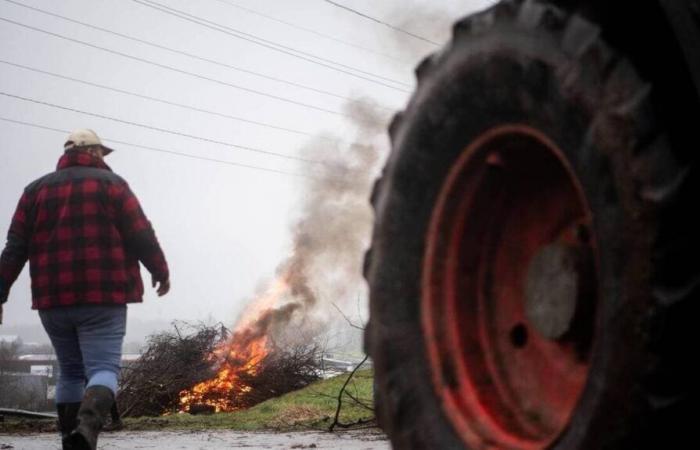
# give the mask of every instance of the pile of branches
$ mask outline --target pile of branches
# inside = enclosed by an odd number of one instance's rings
[[[224,411],[231,411],[249,408],[264,401],[304,387],[320,378],[320,362],[322,353],[316,344],[288,344],[281,346],[271,342],[267,348],[269,354],[255,362],[247,361],[242,365],[241,361],[221,360],[216,367],[224,373],[234,375],[223,379],[231,380],[230,384],[221,382],[208,386],[204,393],[199,393],[197,398],[189,403],[185,411],[194,414],[214,412],[217,407]]]
[[[228,338],[229,331],[221,325],[190,324],[177,322],[173,325],[173,330],[162,332],[149,337],[146,350],[138,360],[122,369],[119,391],[117,397],[118,407],[123,417],[156,416],[177,409],[179,402],[179,392],[209,378],[215,374],[211,359],[215,349]]]
[[[231,400],[238,408],[248,408],[264,401],[302,388],[319,379],[322,351],[316,343],[285,346],[273,345],[269,354],[258,363],[254,371],[240,374],[240,382],[249,388]]]
[[[202,382],[213,378],[222,365],[222,361],[215,359],[216,350],[230,339],[229,332],[221,325],[212,326],[175,323],[173,331],[162,332],[149,338],[147,349],[138,360],[122,370],[117,403],[122,417],[157,416],[178,411],[180,407],[180,393]],[[231,409],[244,409],[266,400],[304,387],[319,378],[322,349],[314,342],[282,345],[271,342],[268,355],[256,363],[252,370],[238,372],[239,382],[227,392],[213,391],[202,401],[221,400]],[[206,407],[198,412],[207,412]]]

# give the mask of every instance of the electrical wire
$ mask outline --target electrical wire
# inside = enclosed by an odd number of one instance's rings
[[[383,21],[346,6],[335,2],[330,0],[322,0],[327,3],[355,14],[367,19],[373,21],[389,28],[393,30],[407,35],[435,46],[439,46],[440,44],[436,42],[395,26]]]
[[[318,64],[318,60],[360,73],[372,77],[408,87],[412,85],[400,81],[371,72],[367,71],[310,53],[270,40],[215,22],[157,2],[153,0],[132,0],[133,2],[185,19],[189,18],[190,20],[205,26],[208,24],[218,28],[219,30],[224,29],[233,33],[238,38],[279,51],[282,49],[295,53],[282,52],[298,58],[301,55],[316,59],[309,61]],[[350,75],[358,76],[356,74],[350,73]]]
[[[312,176],[297,173],[251,165],[201,156],[155,147],[142,145],[109,138],[103,138],[104,141],[146,150],[178,156],[193,159],[233,166],[255,170],[305,178],[317,178]],[[12,119],[0,116],[0,120],[7,122],[35,128],[66,134],[71,132],[68,130],[55,128],[39,124]]]
[[[326,164],[326,162],[318,160],[313,160],[301,157],[292,156],[261,149],[203,137],[157,127],[117,118],[105,115],[77,109],[17,95],[0,91],[0,95],[31,103],[47,106],[53,108],[72,112],[129,125],[141,128],[181,137],[192,139],[242,150],[293,160],[314,164]]]
[[[336,61],[330,60],[267,40],[259,37],[179,10],[148,0],[130,0],[147,7],[211,29],[264,47],[315,64],[392,89],[409,94],[408,90],[391,85],[373,78],[371,78],[339,68],[342,67],[380,79],[386,80],[401,86],[410,87],[410,84],[405,83],[368,72],[340,63]],[[330,64],[334,64],[340,67],[336,67]]]
[[[256,90],[206,76],[149,60],[99,46],[83,41],[18,22],[0,16],[0,20],[14,25],[68,41],[86,46],[109,53],[178,73],[247,92],[303,107],[331,114],[353,118],[352,116],[336,111],[301,102]]]
[[[402,59],[389,55],[361,45],[343,40],[327,34],[316,31],[316,30],[304,27],[260,12],[237,4],[228,0],[212,0],[246,12],[250,14],[265,18],[269,20],[327,39],[354,48],[368,52],[396,62],[407,63],[411,63],[411,60]]]
[[[53,17],[72,23],[113,35],[158,49],[185,56],[189,58],[198,60],[265,79],[326,95],[348,101],[355,100],[349,97],[332,92],[279,78],[258,72],[232,65],[224,62],[203,57],[187,52],[169,47],[146,40],[80,21],[58,14],[11,0],[2,0],[8,3]]]
[[[289,128],[267,123],[230,115],[187,105],[130,91],[112,87],[44,70],[0,59],[0,63],[37,73],[69,81],[114,92],[154,102],[176,107],[210,115],[260,126],[305,136],[314,137],[319,137],[318,134],[310,132]],[[342,140],[327,138],[331,140],[340,142]]]

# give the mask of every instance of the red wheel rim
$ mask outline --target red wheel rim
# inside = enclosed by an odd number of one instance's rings
[[[588,377],[597,295],[597,249],[591,227],[592,214],[577,178],[559,148],[542,133],[525,125],[500,126],[484,133],[462,152],[442,187],[429,225],[422,283],[422,322],[427,342],[432,378],[444,411],[465,444],[474,448],[545,449],[566,429]]]

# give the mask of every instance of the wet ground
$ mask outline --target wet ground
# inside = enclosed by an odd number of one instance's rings
[[[329,449],[352,450],[390,450],[390,444],[383,435],[373,430],[355,430],[335,433],[309,432],[268,433],[225,431],[156,431],[140,432],[124,431],[116,433],[103,433],[100,437],[98,448],[102,450],[153,449],[201,449],[212,450],[241,448],[252,449]],[[60,449],[58,437],[55,433],[42,433],[40,434],[0,434],[0,450],[46,450]]]

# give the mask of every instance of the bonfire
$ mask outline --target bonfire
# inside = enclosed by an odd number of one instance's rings
[[[284,303],[284,298],[288,285],[283,281],[277,281],[266,293],[252,302],[237,325],[231,337],[217,348],[210,357],[216,370],[215,376],[181,392],[180,397],[180,412],[187,412],[204,409],[219,412],[227,412],[249,407],[261,401],[299,387],[317,378],[317,349],[313,346],[279,348],[271,339],[270,330],[280,321],[287,322],[296,309],[301,306],[297,303]]]

